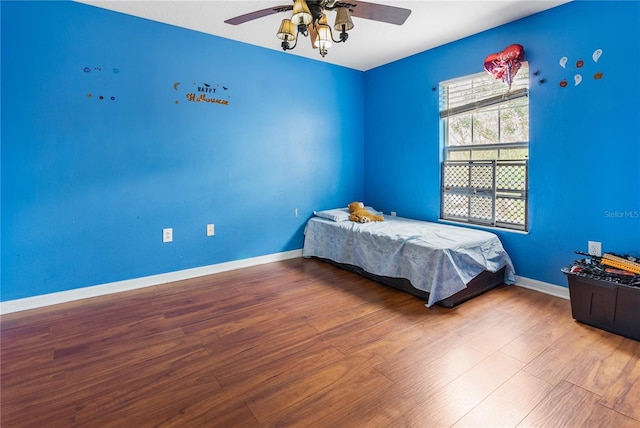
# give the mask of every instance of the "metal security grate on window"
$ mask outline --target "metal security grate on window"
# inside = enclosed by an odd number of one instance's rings
[[[507,228],[519,230],[526,230],[527,222],[527,172],[528,164],[526,160],[513,161],[499,160],[491,161],[445,161],[443,166],[441,218],[445,219]]]

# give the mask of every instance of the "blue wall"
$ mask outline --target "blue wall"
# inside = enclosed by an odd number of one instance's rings
[[[441,155],[437,95],[438,82],[481,71],[484,57],[513,43],[523,43],[532,71],[539,71],[544,85],[533,79],[530,94],[531,133],[530,233],[497,232],[514,261],[518,275],[562,286],[566,281],[558,270],[575,258],[573,250],[586,250],[586,240],[602,241],[605,251],[640,254],[640,84],[637,79],[640,57],[640,2],[575,2],[363,73],[70,2],[2,2],[1,221],[1,301],[9,300],[302,248],[303,225],[314,209],[332,208],[363,197],[369,205],[404,216],[436,221],[439,214],[439,180]],[[312,76],[322,82],[323,102],[333,108],[319,111],[312,91],[301,100],[289,88],[310,85]],[[559,87],[561,79],[573,80],[577,58],[585,60],[582,85]],[[189,92],[230,103],[188,102]],[[161,229],[174,228],[174,243],[162,244]],[[205,223],[216,223],[216,237],[205,237]],[[597,64],[590,59],[593,50],[604,50]],[[557,63],[563,55],[570,58],[566,70]],[[197,92],[207,84],[217,92]],[[591,77],[599,70],[605,76],[598,81]]]
[[[640,69],[640,2],[602,2],[573,2],[367,72],[365,78],[365,178],[367,203],[386,212],[397,211],[398,215],[436,221],[439,216],[439,193],[441,146],[439,139],[438,84],[442,81],[482,71],[484,57],[514,43],[523,44],[532,72],[539,71],[539,76],[531,76],[530,105],[530,233],[497,232],[515,264],[517,275],[549,283],[567,286],[560,269],[576,258],[575,250],[587,251],[587,240],[602,241],[604,251],[640,255],[640,85],[637,74]],[[597,49],[604,51],[597,63],[592,60],[592,54]],[[582,83],[575,87],[573,76],[579,72],[583,77]],[[559,66],[559,59],[565,56],[569,58],[566,68]],[[571,82],[564,89],[559,84],[564,78]],[[603,72],[602,80],[592,78],[596,72]],[[576,63],[581,57],[585,65],[578,70]]]
[[[303,227],[313,210],[341,206],[363,197],[363,73],[71,2],[1,2],[2,60],[2,171],[2,248],[1,297],[3,301],[287,251],[302,248]],[[188,101],[191,92],[229,104]],[[175,242],[162,244],[162,228],[173,227]],[[215,223],[216,236],[206,237],[205,224]],[[319,108],[318,87],[322,90],[321,104],[332,108]]]

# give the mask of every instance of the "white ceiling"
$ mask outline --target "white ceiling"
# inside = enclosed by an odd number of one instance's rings
[[[454,0],[444,1],[430,0],[422,1],[368,0],[369,2],[401,7],[413,11],[402,26],[353,17],[355,28],[349,32],[349,40],[344,44],[335,44],[323,59],[311,44],[302,39],[295,49],[282,54],[302,56],[363,71],[469,36],[562,4],[571,0]],[[110,0],[75,0],[83,3],[127,14],[280,51],[280,41],[275,35],[282,19],[290,16],[291,12],[277,13],[235,26],[223,22],[227,19],[272,6],[292,4],[291,0],[227,1],[219,0],[210,1]],[[335,17],[334,12],[327,12],[327,19],[332,26]],[[506,46],[496,46],[494,51],[499,51]]]

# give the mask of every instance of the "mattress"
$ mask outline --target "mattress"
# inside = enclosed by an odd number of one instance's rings
[[[355,266],[366,272],[380,277],[407,279],[413,287],[428,294],[427,307],[466,289],[468,284],[484,271],[497,272],[504,268],[504,283],[511,284],[514,280],[514,269],[510,258],[504,249],[497,235],[486,231],[397,217],[385,216],[385,222],[356,223],[349,221],[336,221],[313,216],[306,225],[303,252],[303,257],[315,257],[332,261],[339,264]]]

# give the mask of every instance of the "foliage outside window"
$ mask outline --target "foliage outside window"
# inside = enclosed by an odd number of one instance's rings
[[[441,213],[442,219],[527,231],[529,135],[528,63],[523,63],[510,89],[502,82],[484,72],[449,81],[440,83],[440,109],[444,146],[444,161],[442,166]]]

